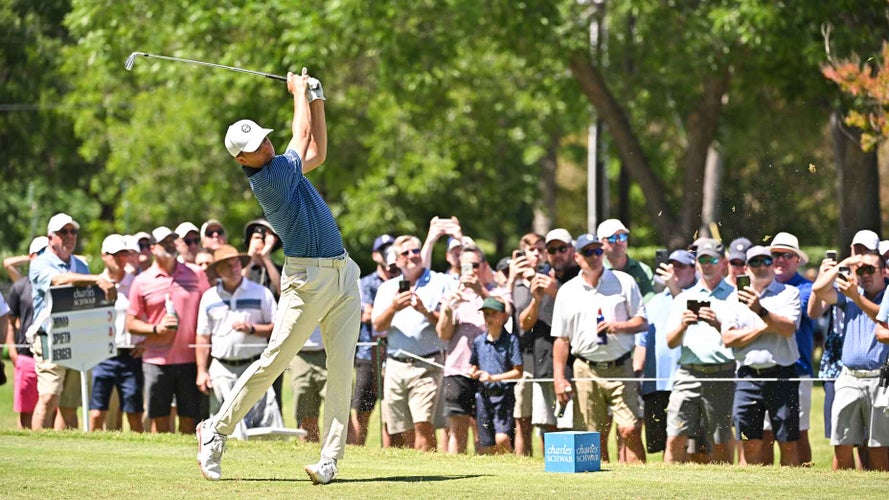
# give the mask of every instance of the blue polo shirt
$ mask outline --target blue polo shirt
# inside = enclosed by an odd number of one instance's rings
[[[877,341],[875,333],[876,323],[853,302],[842,293],[838,293],[836,306],[844,311],[844,325],[845,335],[842,348],[842,362],[845,367],[854,370],[875,370],[880,368],[889,357],[889,344],[884,344]],[[881,306],[886,303],[884,291],[873,299],[874,303],[881,302]]]
[[[282,242],[284,253],[288,257],[331,258],[341,256],[345,251],[341,234],[330,209],[317,190],[302,173],[302,162],[295,150],[289,149],[282,155],[278,155],[260,169],[243,168],[249,177],[249,183],[267,218]]]
[[[518,337],[504,330],[496,341],[490,340],[486,331],[475,337],[471,346],[470,364],[476,366],[481,370],[493,374],[503,373],[522,365],[523,360]],[[504,390],[513,385],[504,382],[486,382],[482,384],[489,390],[495,389]]]
[[[807,310],[807,305],[811,294],[812,286],[811,281],[797,273],[788,281],[784,284],[796,287],[799,291],[801,311],[800,323],[795,335],[799,351],[799,359],[796,363],[799,375],[810,376],[814,375],[812,356],[814,348],[814,323],[808,315]]]
[[[87,264],[73,255],[71,255],[68,262],[63,261],[53,252],[48,249],[30,262],[29,277],[32,288],[34,318],[37,318],[46,306],[46,300],[53,277],[57,275],[69,272],[83,274],[91,274]]]

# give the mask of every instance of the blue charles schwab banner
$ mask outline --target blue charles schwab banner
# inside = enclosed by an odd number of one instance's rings
[[[42,337],[44,357],[51,362],[65,367],[82,371],[88,370],[100,362],[116,354],[115,337],[115,317],[114,302],[107,300],[104,292],[96,285],[82,287],[64,286],[50,288],[51,304],[51,315],[46,327],[47,335]]]

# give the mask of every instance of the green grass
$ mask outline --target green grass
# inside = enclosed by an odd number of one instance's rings
[[[603,472],[584,474],[546,474],[537,441],[534,458],[465,456],[455,457],[436,453],[424,454],[408,450],[380,450],[378,418],[372,419],[368,447],[348,447],[345,459],[340,463],[341,475],[336,483],[323,487],[312,486],[301,467],[318,459],[318,445],[287,441],[230,441],[223,462],[223,481],[213,483],[204,480],[196,467],[194,436],[172,435],[138,435],[129,433],[33,432],[15,431],[15,416],[11,411],[11,384],[0,387],[0,495],[4,498],[124,498],[137,494],[150,494],[152,499],[171,498],[281,498],[305,495],[322,498],[566,498],[595,497],[620,498],[746,498],[755,497],[784,498],[879,497],[889,488],[889,474],[853,471],[837,473],[830,471],[831,449],[824,436],[820,413],[823,391],[815,387],[811,438],[816,467],[802,468],[715,466],[668,466],[661,464],[659,455],[649,455],[649,464],[637,467],[603,463]],[[289,394],[285,393],[287,424],[293,426]],[[610,454],[617,456],[612,441]]]

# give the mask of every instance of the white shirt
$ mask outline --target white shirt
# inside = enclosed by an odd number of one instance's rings
[[[198,314],[197,335],[211,335],[211,354],[213,358],[232,361],[251,358],[262,353],[268,342],[267,338],[235,330],[231,326],[236,322],[245,322],[252,325],[272,323],[277,310],[277,305],[271,292],[268,288],[243,278],[237,289],[231,294],[224,290],[221,282],[204,293],[201,298]]]
[[[130,348],[143,342],[145,338],[143,335],[132,335],[126,329],[126,317],[129,304],[128,295],[135,276],[130,273],[125,273],[123,278],[116,284],[117,292],[117,298],[114,305],[115,315],[115,346],[118,348]],[[108,281],[113,281],[106,268],[99,276]]]
[[[571,346],[571,353],[591,361],[599,362],[612,361],[633,350],[635,332],[629,333],[607,334],[607,344],[598,344],[597,325],[597,316],[600,309],[606,322],[619,321],[626,321],[637,316],[647,320],[643,299],[637,284],[629,274],[604,268],[597,287],[588,286],[581,273],[560,287],[557,293],[553,310],[553,319],[551,336],[569,339]]]

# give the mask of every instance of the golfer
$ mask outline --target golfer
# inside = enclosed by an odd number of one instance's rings
[[[327,356],[328,378],[321,455],[319,462],[304,467],[314,484],[328,484],[338,472],[337,462],[343,455],[349,417],[354,356],[360,322],[359,268],[345,251],[341,234],[329,208],[316,189],[304,175],[323,163],[328,148],[323,93],[319,81],[309,77],[305,68],[300,75],[288,73],[287,88],[293,95],[294,111],[292,125],[292,138],[283,155],[277,155],[267,135],[273,130],[263,128],[250,120],[240,120],[229,126],[224,145],[248,176],[250,185],[266,216],[283,243],[285,259],[278,310],[268,346],[258,360],[251,364],[239,379],[216,415],[197,426],[198,460],[203,475],[211,481],[221,477],[221,457],[227,436],[234,431],[236,425],[285,369],[319,323]]]

